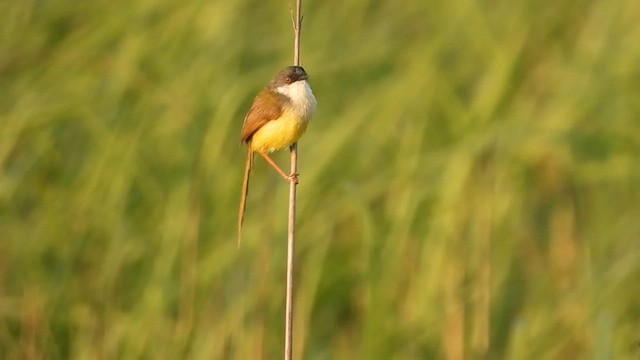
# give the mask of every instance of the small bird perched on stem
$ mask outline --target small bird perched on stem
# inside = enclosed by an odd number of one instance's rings
[[[261,92],[255,98],[244,120],[241,135],[241,142],[245,142],[248,148],[245,169],[239,213],[238,226],[238,244],[241,238],[241,228],[243,223],[249,184],[249,177],[255,151],[259,154],[286,180],[298,183],[298,174],[287,174],[269,157],[268,153],[290,146],[298,141],[306,129],[309,121],[316,109],[316,100],[307,80],[309,76],[301,66],[288,66],[279,72]]]

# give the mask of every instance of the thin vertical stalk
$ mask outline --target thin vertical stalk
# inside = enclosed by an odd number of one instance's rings
[[[285,360],[292,360],[293,352],[293,310],[294,262],[295,238],[295,218],[297,181],[290,181],[289,202],[288,225],[287,258],[286,300],[285,311],[285,347],[284,356]],[[294,37],[294,65],[300,66],[300,38],[302,21],[301,10],[301,0],[296,0],[296,4],[295,15],[293,19]],[[293,143],[290,148],[291,152],[290,157],[290,174],[297,174],[297,143]]]

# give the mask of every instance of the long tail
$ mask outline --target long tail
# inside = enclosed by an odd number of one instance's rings
[[[248,192],[249,190],[249,181],[250,173],[252,165],[253,157],[253,151],[248,147],[247,153],[247,157],[245,165],[245,169],[244,178],[240,203],[238,218],[238,232],[237,245],[239,249],[241,240],[241,234],[245,211]]]

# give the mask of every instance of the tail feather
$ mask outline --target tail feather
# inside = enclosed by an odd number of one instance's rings
[[[245,165],[245,169],[244,178],[240,203],[238,219],[238,232],[237,245],[239,249],[241,242],[241,234],[245,211],[246,207],[246,203],[249,189],[249,180],[253,159],[253,151],[248,147],[247,153],[247,157]]]

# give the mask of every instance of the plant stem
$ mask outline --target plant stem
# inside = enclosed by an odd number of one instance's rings
[[[295,236],[295,219],[296,197],[297,182],[290,181],[289,202],[288,227],[287,256],[287,277],[286,281],[285,330],[285,360],[292,360],[293,352],[293,306],[294,262]],[[296,7],[295,16],[293,20],[294,28],[294,66],[300,66],[300,38],[302,21],[301,12],[301,0],[296,0]],[[291,152],[290,163],[290,174],[297,174],[297,143],[293,143],[290,148]]]

